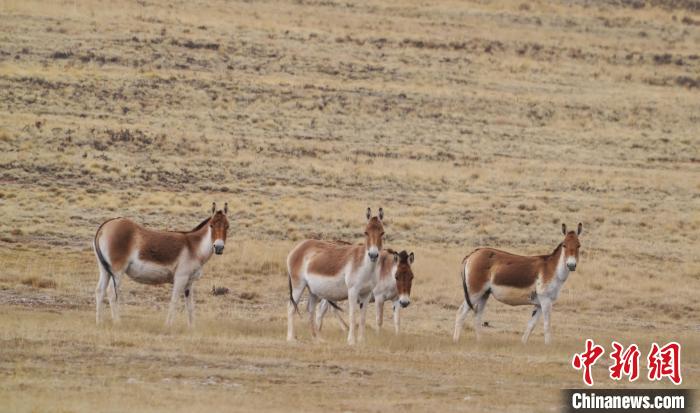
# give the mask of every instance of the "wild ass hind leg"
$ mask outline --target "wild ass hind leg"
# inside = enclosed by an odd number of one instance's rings
[[[299,285],[292,284],[292,288],[290,300],[288,300],[287,311],[288,318],[287,341],[290,342],[295,342],[296,340],[294,329],[294,313],[297,312],[297,306],[306,287],[306,283],[299,283]]]
[[[105,270],[103,269],[101,265],[97,265],[99,266],[99,277],[95,292],[96,308],[96,323],[97,325],[101,324],[103,317],[104,302],[104,298],[107,287],[109,280],[109,276]]]
[[[322,341],[319,335],[318,327],[316,323],[316,311],[317,305],[320,299],[318,296],[310,292],[309,294],[309,298],[307,306],[307,310],[309,318],[309,323],[311,328],[311,332],[312,338],[317,341]]]
[[[467,316],[471,309],[465,299],[462,304],[459,308],[456,315],[454,330],[453,338],[453,342],[456,343],[458,342]],[[396,310],[396,302],[395,304],[395,312]]]
[[[121,283],[121,277],[116,274],[110,283],[108,279],[107,294],[110,308],[112,319],[114,323],[118,323],[121,321],[119,307],[119,299],[118,301],[120,287]]]
[[[529,321],[525,331],[522,338],[522,344],[526,344],[539,319],[542,312],[541,307],[536,306]]]
[[[345,332],[347,332],[349,327],[345,320],[343,318],[339,309],[333,308],[333,312],[336,317],[341,325],[341,329]]]
[[[316,316],[317,331],[321,331],[323,323],[323,319],[329,308],[329,304],[327,300],[323,299],[320,304],[319,307],[318,312]]]
[[[479,299],[474,302],[475,312],[474,323],[474,327],[475,333],[477,340],[481,340],[482,316],[485,309],[486,303],[489,297],[489,291],[485,292]]]

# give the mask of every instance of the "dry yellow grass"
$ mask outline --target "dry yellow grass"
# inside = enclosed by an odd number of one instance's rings
[[[700,278],[700,121],[700,25],[695,2],[648,2],[641,9],[625,2],[566,2],[516,1],[424,3],[411,1],[183,2],[170,7],[162,2],[45,2],[6,0],[0,4],[0,334],[0,411],[252,411],[376,411],[399,408],[406,411],[558,411],[560,388],[581,386],[580,375],[568,364],[585,340],[635,342],[646,352],[651,341],[683,343],[684,387],[696,387],[700,376],[699,306]],[[357,240],[366,206],[385,208],[388,245],[416,252],[413,304],[404,312],[403,335],[370,333],[366,345],[348,349],[336,321],[327,320],[324,344],[310,344],[306,320],[298,320],[302,345],[288,345],[285,340],[287,287],[283,260],[294,243],[310,235]],[[211,201],[232,204],[232,230],[225,254],[209,262],[196,289],[198,327],[187,331],[182,314],[173,331],[163,327],[169,287],[148,287],[124,281],[122,325],[94,326],[94,288],[98,272],[90,247],[95,228],[106,218],[127,215],[156,228],[189,229],[203,218]],[[584,222],[582,263],[563,289],[553,313],[554,346],[544,347],[540,325],[527,346],[518,342],[530,311],[490,302],[485,317],[492,326],[479,344],[467,330],[458,346],[449,341],[455,311],[462,297],[457,275],[460,259],[477,245],[490,245],[525,254],[548,253],[560,240],[559,225]],[[632,386],[608,381],[603,360],[593,370],[598,387]],[[212,286],[230,288],[228,296],[209,295]]]

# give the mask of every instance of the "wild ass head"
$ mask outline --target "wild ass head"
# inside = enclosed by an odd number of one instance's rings
[[[397,290],[401,307],[406,308],[410,303],[410,294],[412,285],[412,281],[414,277],[411,266],[414,261],[414,252],[408,253],[404,250],[399,253],[394,252],[394,259],[398,264],[395,275]]]
[[[383,209],[379,207],[378,215],[373,217],[371,213],[371,209],[368,207],[366,212],[366,216],[368,221],[364,232],[365,238],[365,245],[368,256],[372,262],[376,262],[379,256],[383,244],[384,230],[382,222],[383,218]]]
[[[216,203],[212,203],[212,216],[209,221],[209,225],[211,228],[211,238],[213,242],[214,251],[217,255],[221,255],[223,252],[227,235],[227,231],[229,227],[229,222],[227,218],[228,208],[228,203],[225,203],[224,210],[216,210]]]
[[[567,232],[566,225],[562,223],[562,232],[565,236],[565,237],[562,243],[562,247],[565,255],[565,262],[570,272],[571,271],[575,271],[577,266],[579,255],[580,244],[578,236],[582,233],[582,223],[579,223],[577,227],[577,231],[571,231]]]

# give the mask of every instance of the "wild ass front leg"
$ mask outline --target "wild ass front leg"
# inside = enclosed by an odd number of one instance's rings
[[[381,295],[379,296],[375,296],[376,316],[376,330],[377,332],[381,331],[381,330],[383,323],[383,313],[384,303],[384,299]]]
[[[393,319],[395,331],[395,334],[399,335],[400,331],[400,309],[401,307],[399,302],[398,299],[393,302]]]
[[[186,286],[189,280],[187,276],[179,276],[176,274],[174,278],[173,288],[168,313],[166,319],[166,326],[170,327],[173,323],[176,312],[176,308],[180,297],[183,293]]]
[[[364,340],[366,321],[366,315],[369,304],[370,295],[360,298],[361,301],[360,306],[360,320],[358,340],[361,344]]]
[[[541,300],[541,307],[544,321],[543,322],[544,326],[545,344],[551,344],[550,322],[550,318],[552,306],[552,302],[549,300]]]
[[[536,306],[529,321],[526,329],[522,338],[522,344],[526,344],[528,340],[530,335],[534,329],[542,313],[541,307]]]
[[[354,289],[350,289],[348,292],[348,303],[349,321],[349,325],[347,341],[348,345],[355,345],[356,342],[355,337],[356,320],[355,317],[356,309],[358,301],[358,292]]]

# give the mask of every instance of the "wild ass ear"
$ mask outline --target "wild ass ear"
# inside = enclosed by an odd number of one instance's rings
[[[223,209],[225,215],[226,214],[228,213],[228,204],[229,203],[225,202],[224,211]]]
[[[216,204],[214,201],[212,204],[212,214],[215,214],[216,210]]]
[[[414,254],[412,251],[409,255],[408,260],[409,264],[412,265],[415,259]]]
[[[399,255],[400,254],[395,251],[393,253],[394,263],[398,262],[400,257]]]
[[[383,212],[383,208],[381,206],[379,209],[378,216],[381,222],[381,219],[382,221],[384,216]]]
[[[366,213],[366,217],[368,221],[371,217],[371,209],[372,208],[368,207]]]
[[[577,230],[577,235],[580,235],[582,232],[582,223],[578,223]]]
[[[566,224],[564,223],[562,223],[562,232],[565,236],[567,232],[566,231]]]

